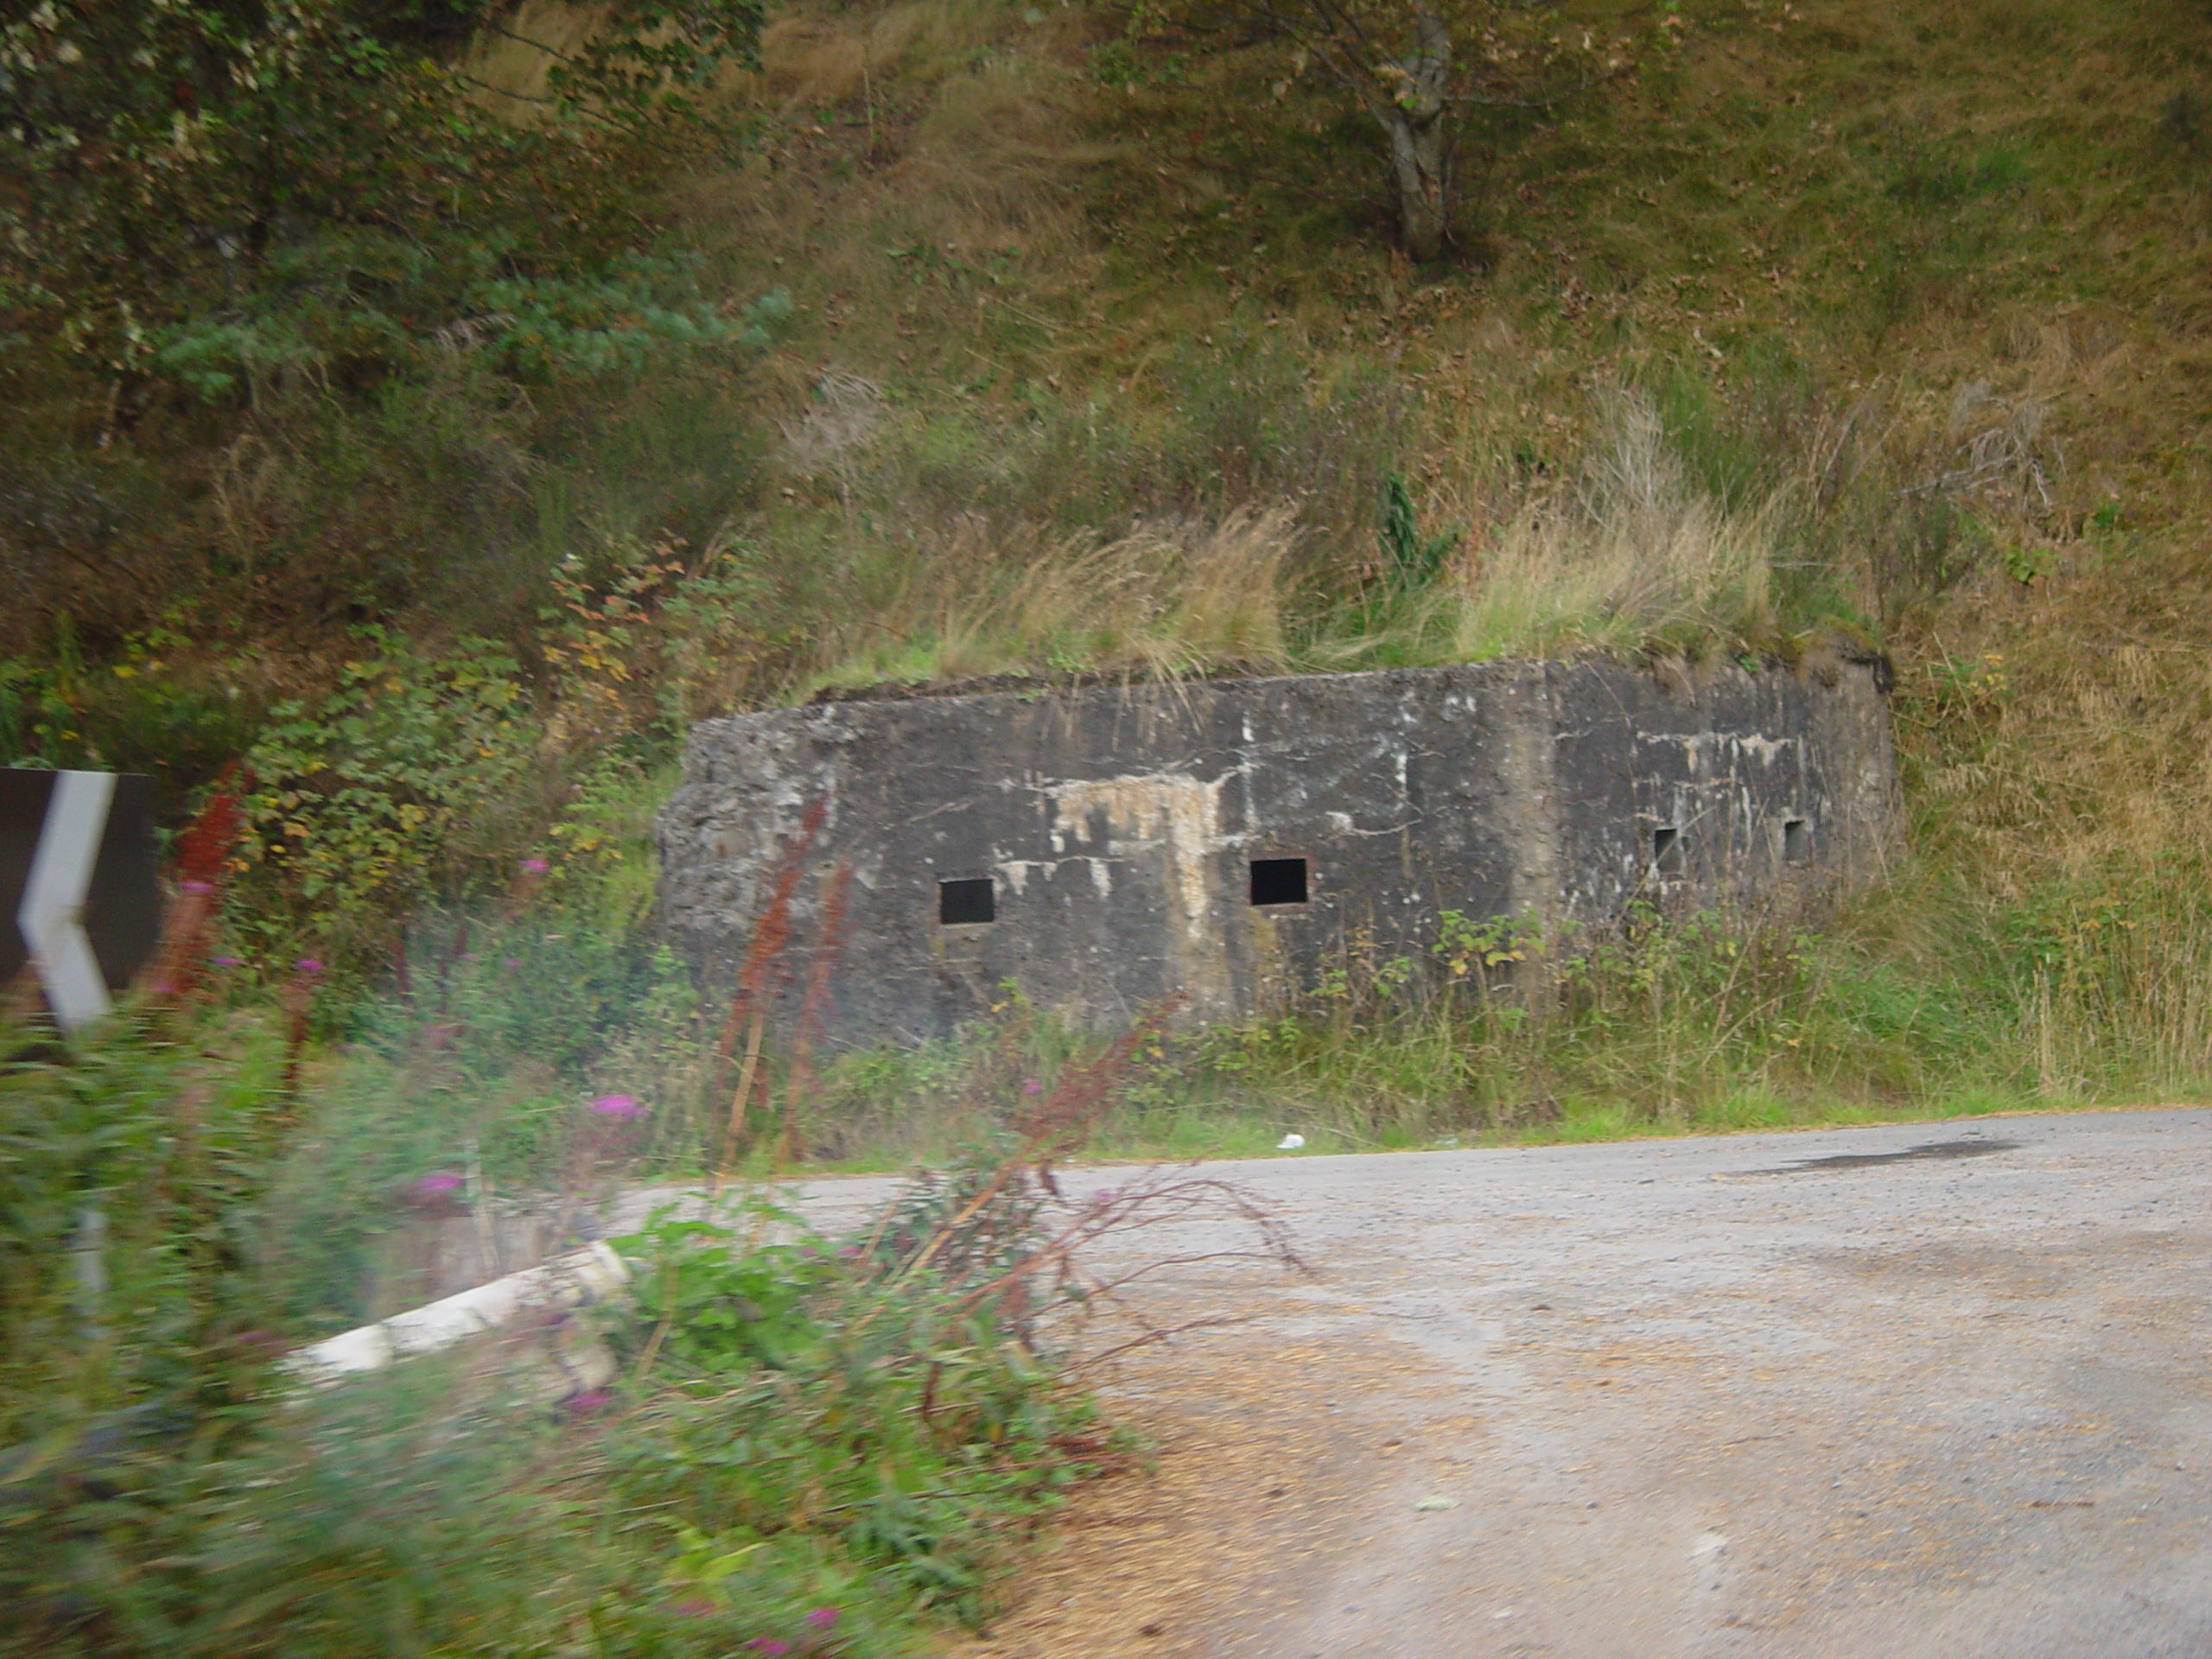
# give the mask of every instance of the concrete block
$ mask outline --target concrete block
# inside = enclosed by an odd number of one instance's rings
[[[1651,671],[1602,664],[1514,663],[1352,674],[844,702],[705,721],[690,734],[683,782],[658,823],[663,925],[712,991],[732,986],[787,847],[812,804],[826,810],[792,908],[794,933],[773,1005],[779,1025],[793,1019],[829,872],[842,861],[854,873],[824,1035],[832,1042],[912,1044],[985,1013],[1005,985],[1085,1025],[1110,1029],[1151,1000],[1180,990],[1190,1020],[1239,1018],[1281,1003],[1356,950],[1430,959],[1443,912],[1605,925],[1639,898],[1666,908],[1802,902],[1819,888],[1863,880],[1883,867],[1897,832],[1895,767],[1880,665],[1830,660],[1805,670]]]

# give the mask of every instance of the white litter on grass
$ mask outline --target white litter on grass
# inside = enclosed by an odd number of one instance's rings
[[[1278,1142],[1276,1150],[1295,1150],[1302,1148],[1306,1143],[1303,1135],[1296,1133],[1288,1133]]]

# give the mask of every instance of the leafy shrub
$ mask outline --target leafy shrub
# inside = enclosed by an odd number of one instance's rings
[[[667,1205],[650,1216],[642,1232],[613,1241],[617,1248],[639,1257],[635,1294],[635,1320],[655,1333],[655,1351],[690,1373],[708,1373],[748,1369],[788,1370],[802,1364],[823,1336],[822,1325],[807,1307],[810,1292],[822,1288],[828,1256],[817,1244],[769,1243],[741,1252],[733,1227],[721,1222],[681,1218]],[[793,1224],[797,1217],[756,1203],[751,1213],[764,1222]]]
[[[931,1610],[976,1622],[1028,1528],[1109,1450],[1012,1297],[977,1294],[976,1275],[1040,1243],[1034,1206],[997,1176],[1005,1202],[957,1200],[969,1228],[999,1229],[991,1249],[930,1251],[945,1193],[900,1207],[925,1231],[823,1240],[758,1198],[708,1221],[659,1216],[620,1244],[638,1257],[638,1300],[604,1317],[628,1380],[573,1395],[548,1415],[504,1381],[542,1332],[425,1361],[304,1401],[287,1401],[266,1365],[276,1345],[247,1315],[280,1303],[284,1233],[321,1224],[288,1205],[276,1170],[332,1128],[319,1106],[296,1130],[271,1109],[270,1050],[226,1052],[218,1062],[136,1025],[97,1033],[61,1058],[19,1058],[0,1078],[0,1314],[10,1414],[0,1420],[0,1596],[16,1616],[0,1649],[89,1658],[154,1654],[191,1659],[541,1653],[588,1629],[597,1652],[645,1659],[715,1659],[749,1644],[855,1659],[890,1653]],[[108,1214],[104,1289],[82,1272],[86,1204]],[[359,1194],[372,1171],[327,1168],[330,1185]]]
[[[674,139],[722,60],[751,61],[761,17],[757,0],[717,0],[678,10],[637,0],[608,8],[589,44],[559,64],[551,107],[580,118],[509,125],[480,107],[452,52],[499,10],[482,0],[452,0],[429,10],[361,0],[278,0],[236,12],[149,0],[53,0],[0,27],[0,89],[22,117],[0,132],[0,165],[21,182],[0,251],[0,303],[16,322],[46,331],[66,356],[128,376],[167,374],[207,395],[222,395],[245,377],[350,354],[391,355],[454,315],[452,276],[495,259],[533,277],[587,273],[594,260],[633,236],[644,154]]]
[[[959,1294],[988,1275],[977,1268],[1034,1250],[1042,1241],[1034,1207],[1019,1199],[989,1212],[994,1247],[983,1262],[920,1252],[937,1235],[884,1227],[836,1243],[807,1233],[795,1217],[755,1203],[730,1220],[681,1219],[665,1210],[616,1246],[636,1257],[636,1298],[617,1337],[643,1370],[658,1362],[673,1380],[633,1417],[610,1457],[634,1499],[675,1506],[686,1525],[724,1541],[766,1540],[830,1522],[842,1548],[925,1605],[940,1605],[974,1624],[989,1610],[989,1586],[1028,1519],[1084,1472],[1089,1408],[1058,1389],[1050,1356],[1033,1351],[996,1301]],[[742,1243],[766,1224],[779,1228],[784,1242]]]
[[[415,897],[429,886],[465,887],[499,842],[495,825],[537,761],[539,734],[517,663],[505,649],[488,641],[465,639],[446,656],[425,658],[372,632],[370,655],[346,665],[327,696],[276,704],[247,759],[257,785],[248,800],[247,864],[296,911],[342,916],[372,900],[388,905]]]

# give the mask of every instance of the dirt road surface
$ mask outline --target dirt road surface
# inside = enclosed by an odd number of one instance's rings
[[[1309,1282],[1218,1264],[1177,1270],[1150,1298],[1162,1317],[1231,1311],[1250,1322],[1131,1357],[1113,1382],[1112,1409],[1157,1437],[1157,1470],[1099,1481],[1074,1503],[1007,1614],[965,1659],[1340,1659],[1344,1656],[1853,1659],[2120,1659],[2212,1655],[2212,1370],[2205,1352],[2212,1215],[2212,1111],[2171,1109],[1571,1147],[1292,1159],[1209,1166],[1277,1200],[1320,1276]]]

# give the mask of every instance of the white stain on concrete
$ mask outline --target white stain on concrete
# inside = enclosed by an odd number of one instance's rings
[[[1069,864],[1084,865],[1093,891],[1102,899],[1110,898],[1113,889],[1113,861],[1109,858],[1078,855],[1061,859],[1046,860],[998,859],[991,867],[1003,877],[1007,886],[1017,897],[1025,895],[1028,883],[1033,877],[1048,880],[1058,872]]]
[[[1064,854],[1090,839],[1093,817],[1104,819],[1107,856],[1129,857],[1164,852],[1185,932],[1194,940],[1211,934],[1211,857],[1221,849],[1219,798],[1225,778],[1205,782],[1188,773],[1160,772],[1049,785],[1046,791],[1052,814],[1049,832],[1055,851]]]
[[[1168,913],[1180,919],[1181,927],[1171,931],[1182,982],[1201,1009],[1228,1002],[1230,996],[1226,945],[1217,914],[1215,866],[1226,844],[1221,832],[1221,795],[1235,772],[1208,781],[1185,772],[1160,772],[1055,784],[1044,790],[1049,810],[1048,831],[1054,851],[1064,855],[1093,842],[1095,822],[1103,825],[1103,858],[1159,862],[1171,899]],[[1093,881],[1104,880],[1096,856]]]

